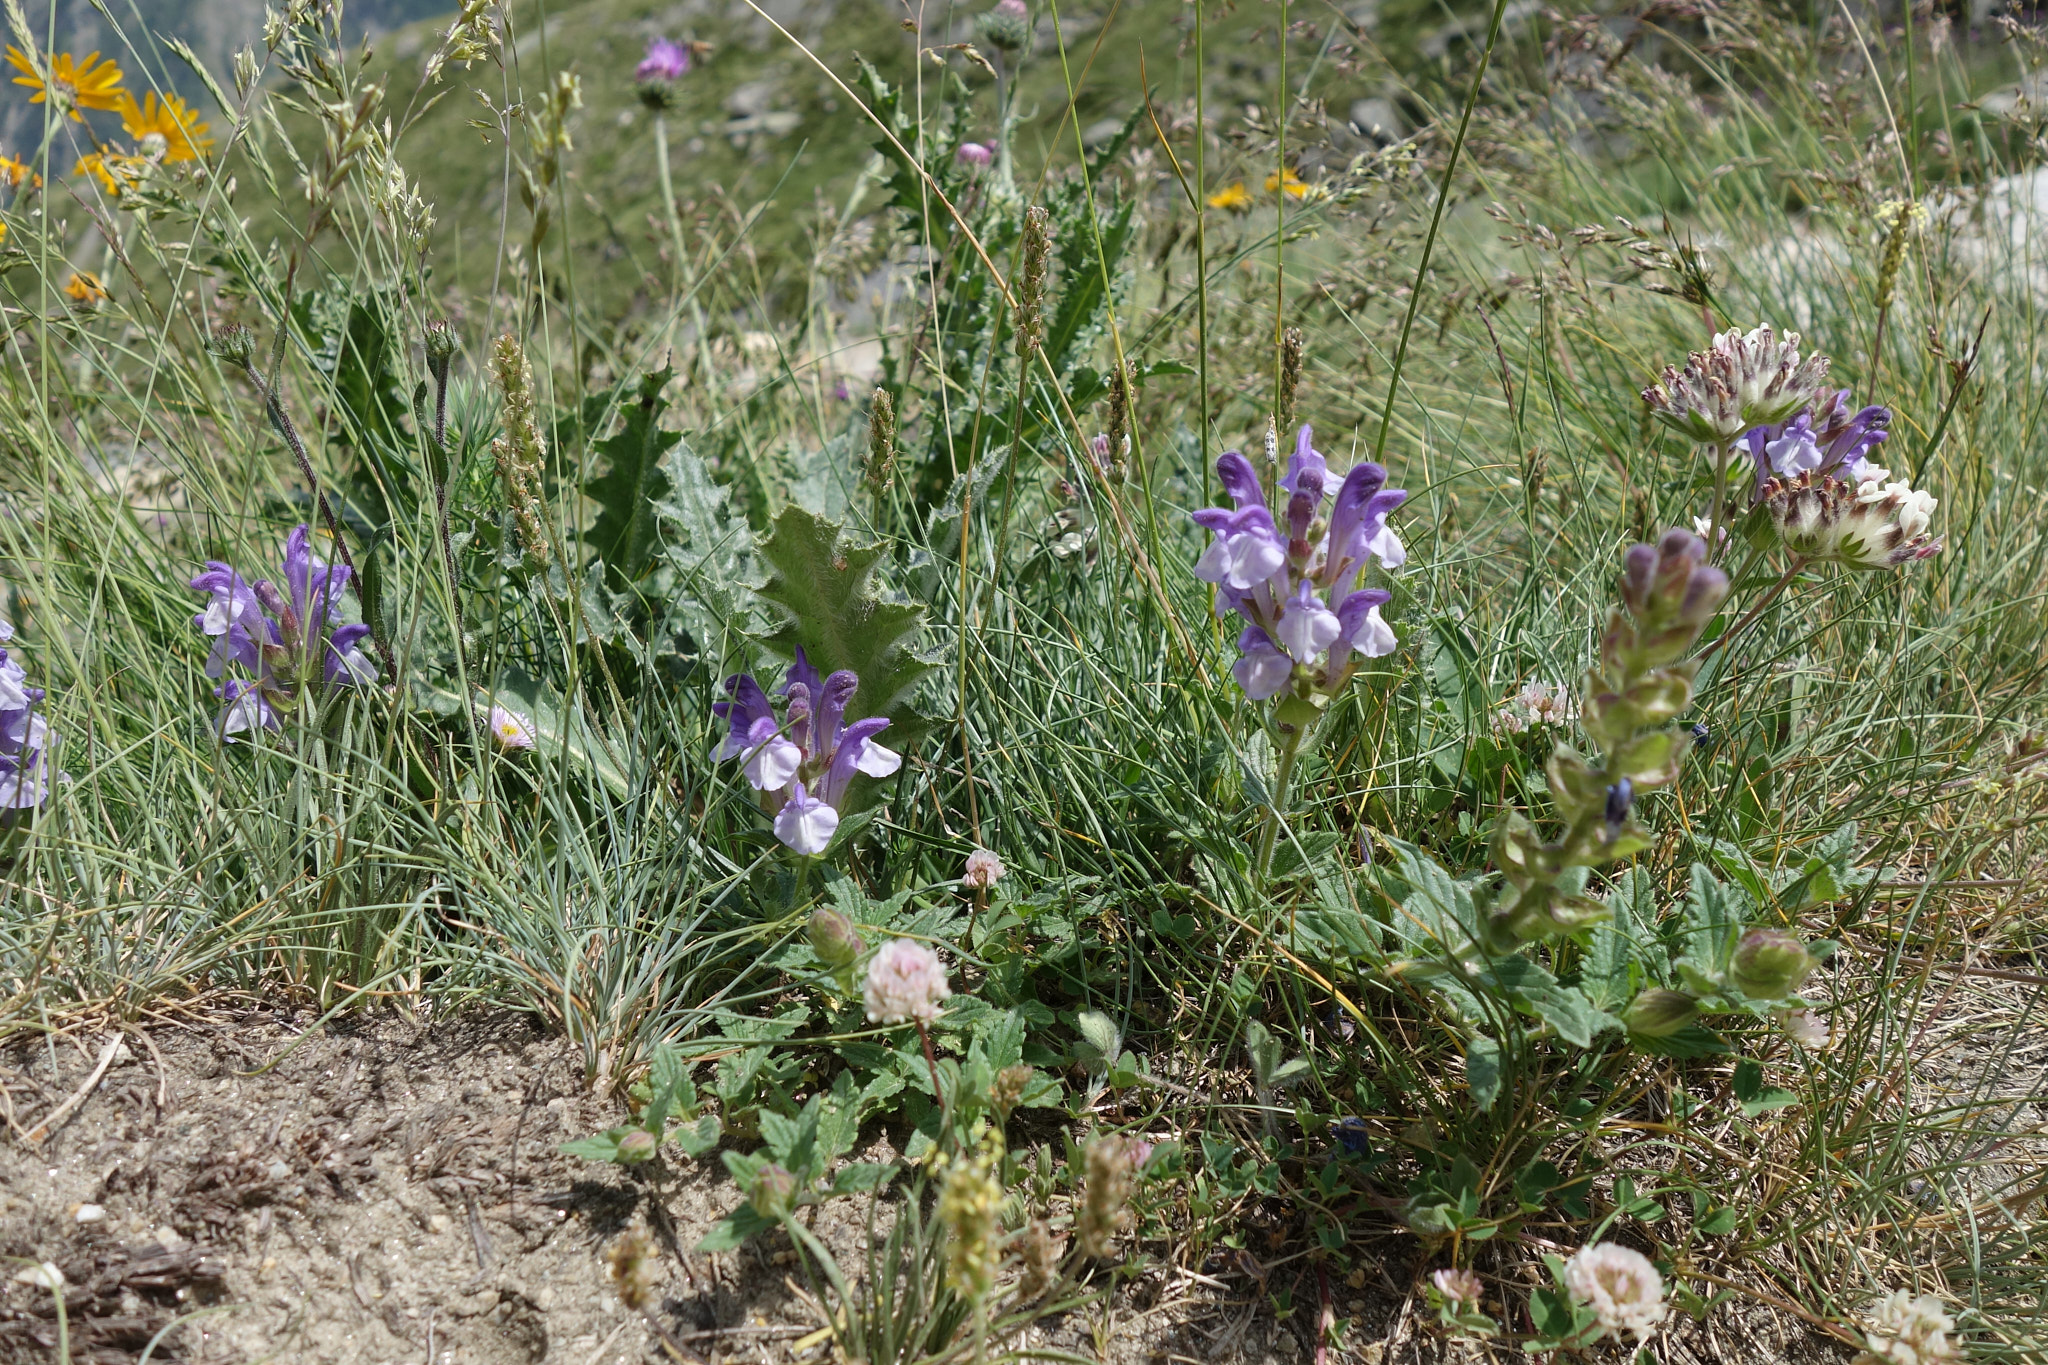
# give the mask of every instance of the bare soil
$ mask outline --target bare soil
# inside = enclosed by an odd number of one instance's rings
[[[633,1174],[560,1155],[558,1144],[620,1121],[616,1103],[592,1097],[573,1051],[522,1014],[490,1012],[420,1024],[385,1015],[309,1028],[306,1017],[240,1013],[139,1032],[18,1039],[0,1054],[9,1141],[0,1150],[0,1283],[0,1364],[70,1362],[318,1362],[322,1365],[616,1365],[673,1358],[646,1319],[620,1303],[604,1255],[632,1227],[648,1228],[661,1254],[655,1318],[687,1359],[715,1362],[833,1361],[792,1250],[779,1234],[729,1253],[698,1255],[688,1249],[741,1198],[715,1159],[683,1163],[659,1188]],[[1415,1285],[1426,1268],[1414,1238],[1388,1237],[1384,1264],[1335,1284],[1293,1265],[1295,1311],[1276,1319],[1273,1290],[1232,1265],[1147,1270],[1106,1306],[1040,1322],[1018,1343],[1119,1364],[1316,1361],[1316,1320],[1324,1312],[1350,1321],[1328,1362],[1448,1361],[1483,1358],[1430,1338]],[[1667,1360],[1841,1361],[1846,1355],[1768,1317],[1721,1313],[1710,1327],[1667,1337],[1656,1350]],[[868,1229],[861,1200],[822,1205],[812,1229],[847,1265],[857,1261]],[[54,1290],[14,1276],[44,1262],[62,1272],[62,1314]],[[106,1059],[99,1081],[48,1133],[40,1127]],[[879,1131],[859,1158],[888,1161],[895,1150]]]

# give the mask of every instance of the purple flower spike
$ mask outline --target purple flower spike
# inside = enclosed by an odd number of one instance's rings
[[[691,63],[689,47],[664,37],[658,36],[649,40],[645,56],[635,69],[635,78],[641,81],[671,82],[678,79],[689,71]]]
[[[193,626],[214,640],[205,670],[209,677],[220,678],[235,664],[254,678],[231,680],[215,693],[228,704],[215,723],[223,737],[259,728],[275,728],[308,690],[317,695],[332,687],[371,685],[379,676],[378,664],[360,647],[372,630],[364,623],[338,624],[352,575],[347,567],[326,565],[315,553],[309,526],[300,523],[288,534],[281,564],[282,586],[267,579],[249,580],[228,564],[213,560],[188,585],[210,597],[204,609],[193,617]]]
[[[210,560],[206,571],[190,580],[189,587],[212,595],[205,609],[193,617],[193,625],[215,641],[204,670],[209,678],[220,678],[229,663],[238,663],[253,672],[261,666],[261,647],[277,643],[262,605],[251,587],[230,565]]]
[[[1352,467],[1337,486],[1325,533],[1318,519],[1333,481],[1326,458],[1314,448],[1312,428],[1301,426],[1281,486],[1287,495],[1283,528],[1276,525],[1255,468],[1240,452],[1226,452],[1215,466],[1233,506],[1195,510],[1193,520],[1213,537],[1192,572],[1215,586],[1218,616],[1236,612],[1245,622],[1232,675],[1251,700],[1265,702],[1292,689],[1297,699],[1335,695],[1357,670],[1354,656],[1379,657],[1392,652],[1399,642],[1379,613],[1391,594],[1355,586],[1372,559],[1383,569],[1395,569],[1406,561],[1406,548],[1386,520],[1407,498],[1405,490],[1385,488],[1386,470],[1368,461]]]
[[[725,689],[733,700],[713,703],[714,714],[728,721],[729,733],[714,753],[714,760],[742,758],[744,779],[756,790],[782,797],[773,825],[779,841],[809,857],[823,851],[839,825],[839,812],[856,774],[885,778],[901,768],[901,755],[876,743],[873,737],[891,724],[885,716],[844,722],[845,711],[858,691],[858,675],[842,669],[821,680],[801,649],[778,690],[786,699],[784,721],[778,722],[768,695],[751,675],[739,674],[726,680]]]

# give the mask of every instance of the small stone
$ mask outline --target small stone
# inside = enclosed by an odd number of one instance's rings
[[[282,1181],[290,1178],[292,1171],[288,1164],[280,1159],[271,1162],[265,1169],[265,1175],[272,1181]]]
[[[106,1212],[102,1205],[90,1203],[80,1203],[73,1206],[71,1211],[74,1221],[83,1224],[103,1221],[106,1217]]]
[[[62,1289],[66,1282],[62,1271],[55,1263],[46,1261],[39,1264],[28,1266],[15,1273],[14,1282],[34,1286],[53,1291]]]

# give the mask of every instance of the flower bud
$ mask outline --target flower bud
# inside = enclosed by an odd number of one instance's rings
[[[976,16],[975,24],[978,34],[992,46],[1003,52],[1012,53],[1020,51],[1028,45],[1033,34],[1027,7],[1021,0],[1001,0],[993,9]]]
[[[657,1153],[660,1143],[656,1135],[644,1129],[635,1129],[622,1137],[618,1143],[617,1158],[621,1163],[631,1165],[649,1160]]]
[[[455,339],[450,324],[444,319],[433,319],[426,324],[423,341],[426,357],[430,367],[439,364],[445,364],[452,356],[455,349]]]
[[[1118,1138],[1098,1138],[1086,1149],[1085,1164],[1086,1177],[1081,1205],[1075,1221],[1075,1237],[1084,1255],[1095,1258],[1106,1257],[1112,1239],[1125,1225],[1132,1178],[1132,1155],[1129,1144]]]
[[[1630,1033],[1643,1037],[1658,1038],[1671,1036],[1689,1025],[1701,1012],[1694,998],[1680,992],[1653,987],[1640,993],[1625,1011],[1624,1022]]]
[[[1730,980],[1747,997],[1763,1000],[1778,999],[1794,993],[1814,968],[1816,961],[1798,938],[1781,930],[1757,928],[1747,931],[1738,943],[1731,963]]]
[[[812,916],[809,927],[809,942],[815,954],[828,969],[836,971],[850,967],[866,949],[865,942],[847,917],[828,908],[820,907]]]
[[[230,322],[222,325],[213,332],[208,348],[219,358],[238,367],[247,368],[251,365],[254,351],[255,339],[250,329],[239,323]]]
[[[1438,1293],[1447,1304],[1476,1307],[1480,1304],[1483,1294],[1483,1285],[1476,1273],[1469,1269],[1451,1268],[1435,1270],[1432,1274],[1432,1282]]]
[[[766,1219],[777,1220],[787,1215],[794,1206],[796,1191],[796,1178],[780,1165],[772,1163],[761,1168],[755,1177],[748,1197],[749,1203],[758,1215]]]
[[[1028,1065],[1020,1064],[1003,1068],[991,1084],[988,1098],[992,1107],[1005,1118],[1017,1108],[1027,1087],[1035,1074],[1035,1069]]]

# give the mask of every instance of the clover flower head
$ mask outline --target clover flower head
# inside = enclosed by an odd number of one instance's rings
[[[691,66],[690,48],[663,36],[655,36],[648,41],[645,55],[634,71],[636,79],[645,82],[672,82],[687,73]]]
[[[1582,1248],[1565,1263],[1564,1277],[1566,1289],[1575,1299],[1593,1309],[1601,1327],[1612,1333],[1631,1332],[1639,1343],[1650,1340],[1667,1311],[1661,1277],[1648,1259],[1632,1249],[1610,1243],[1595,1243]]]
[[[864,990],[864,1001],[869,1022],[893,1025],[908,1023],[930,1024],[940,1018],[943,1002],[951,993],[944,966],[935,951],[910,939],[893,939],[883,945],[869,964]]]
[[[1814,401],[1826,379],[1830,361],[1823,355],[1800,356],[1798,333],[1777,334],[1767,325],[1745,334],[1732,330],[1715,336],[1706,352],[1691,353],[1683,370],[1667,366],[1658,382],[1643,390],[1641,396],[1652,414],[1671,428],[1702,444],[1729,442],[1751,428],[1783,422]]]
[[[1287,499],[1277,520],[1250,461],[1238,452],[1225,452],[1215,466],[1235,506],[1199,509],[1192,518],[1214,538],[1194,567],[1196,577],[1216,585],[1218,616],[1235,611],[1245,622],[1232,675],[1250,698],[1264,701],[1291,687],[1334,695],[1356,671],[1354,656],[1380,657],[1392,652],[1398,641],[1379,613],[1391,596],[1386,590],[1357,586],[1369,559],[1390,570],[1406,562],[1405,546],[1385,520],[1408,496],[1402,489],[1385,489],[1386,470],[1370,461],[1356,465],[1338,481],[1313,445],[1311,428],[1303,425],[1280,488]]]
[[[494,703],[488,714],[487,727],[494,744],[501,753],[534,749],[537,739],[537,732],[530,715]]]
[[[1446,1303],[1477,1307],[1483,1297],[1483,1286],[1476,1272],[1466,1268],[1442,1268],[1433,1272],[1431,1278],[1433,1286]]]
[[[1837,562],[1856,569],[1895,568],[1940,554],[1945,542],[1930,534],[1931,515],[1938,502],[1931,494],[1902,482],[1886,482],[1888,471],[1867,467],[1868,477],[1858,485],[1839,473],[1810,470],[1788,478],[1773,477],[1765,482],[1761,496],[1777,535],[1788,550],[1808,560]]]
[[[964,166],[975,169],[984,168],[991,164],[994,156],[994,149],[985,144],[972,141],[964,141],[956,148],[955,159]]]
[[[1824,1017],[1811,1008],[1793,1008],[1783,1012],[1780,1018],[1781,1025],[1788,1038],[1800,1046],[1815,1051],[1825,1051],[1832,1043],[1831,1029]]]
[[[750,674],[735,674],[724,682],[730,700],[713,703],[714,714],[728,722],[728,732],[714,752],[714,761],[741,758],[744,778],[758,792],[782,798],[773,824],[777,838],[806,857],[823,852],[838,829],[841,808],[855,776],[887,777],[901,768],[901,755],[876,743],[873,737],[891,724],[886,717],[873,717],[847,723],[844,714],[858,687],[858,675],[845,669],[821,679],[800,647],[779,692],[785,698],[785,718],[779,722],[767,694]]]
[[[981,891],[989,890],[1005,875],[1006,869],[998,856],[987,849],[975,849],[966,859],[964,874],[961,879],[962,885]]]
[[[1856,1359],[1855,1365],[1923,1365],[1963,1359],[1961,1351],[1946,1336],[1955,1326],[1938,1299],[1930,1295],[1913,1296],[1908,1290],[1899,1290],[1873,1304],[1865,1313],[1865,1349]]]
[[[1510,697],[1497,713],[1493,724],[1497,733],[1519,734],[1543,726],[1562,727],[1568,725],[1577,715],[1566,684],[1531,680]]]

